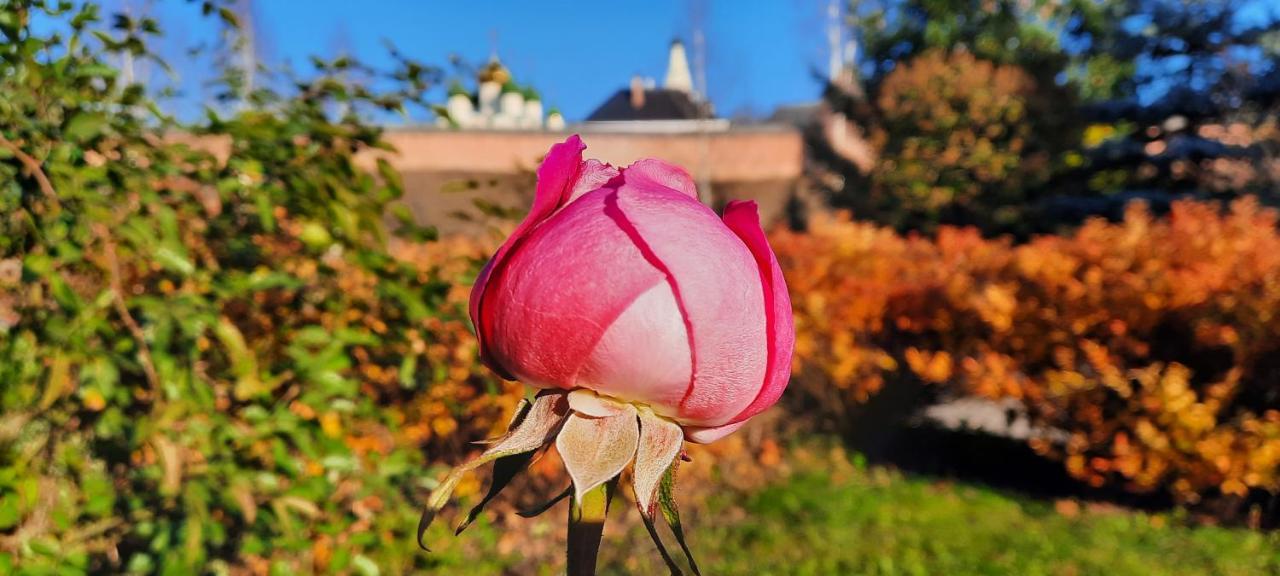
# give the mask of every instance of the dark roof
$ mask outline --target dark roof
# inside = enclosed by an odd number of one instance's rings
[[[712,118],[712,114],[707,106],[694,101],[690,94],[684,91],[664,89],[645,89],[643,106],[636,108],[631,105],[631,89],[622,89],[617,92],[588,116],[587,121],[687,120]]]
[[[822,103],[803,103],[799,104],[789,104],[779,105],[768,119],[772,122],[783,123],[798,127],[805,127],[811,125],[818,117],[822,107]]]

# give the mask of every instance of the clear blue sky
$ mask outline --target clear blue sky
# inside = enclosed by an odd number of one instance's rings
[[[494,48],[519,82],[537,87],[547,105],[560,108],[571,122],[582,119],[635,74],[661,80],[665,71],[669,41],[679,36],[691,47],[694,28],[705,33],[707,91],[720,116],[767,116],[780,104],[816,101],[821,88],[813,72],[826,70],[828,0],[609,0],[600,2],[484,0],[252,0],[260,57],[272,68],[290,62],[299,70],[307,70],[309,56],[332,57],[343,51],[373,65],[387,64],[386,41],[417,60],[447,67],[452,54],[472,64],[483,64]],[[199,15],[198,3],[174,0],[103,0],[107,13],[125,8],[146,9],[159,19],[166,35],[161,52],[178,69],[184,94],[177,106],[181,114],[197,112],[210,95],[200,82],[213,66],[186,53],[192,45],[214,43],[215,24]],[[1280,10],[1271,0],[1251,0],[1237,16],[1240,26],[1274,20]],[[1142,62],[1145,69],[1178,77],[1177,60],[1162,68]],[[1147,100],[1160,96],[1166,83],[1155,82],[1146,92]],[[436,97],[443,101],[443,86]]]
[[[587,2],[551,1],[410,0],[260,0],[254,4],[256,27],[263,39],[260,52],[269,63],[291,61],[303,68],[309,55],[332,55],[342,46],[358,58],[376,64],[385,60],[384,40],[389,40],[405,54],[428,63],[446,64],[451,53],[477,64],[487,60],[493,45],[519,82],[534,84],[548,105],[559,107],[570,121],[582,119],[614,91],[626,86],[633,75],[652,76],[660,82],[665,71],[669,41],[679,36],[691,44],[693,27],[700,22],[706,38],[706,74],[709,95],[722,116],[743,113],[766,116],[779,104],[817,100],[821,89],[811,71],[826,68],[826,0],[741,0],[731,1],[667,0]],[[151,8],[175,43],[202,37],[209,25],[197,17],[198,8],[187,3],[160,1]],[[143,5],[146,0],[113,0],[109,5]],[[173,45],[170,54],[181,54],[181,46]]]

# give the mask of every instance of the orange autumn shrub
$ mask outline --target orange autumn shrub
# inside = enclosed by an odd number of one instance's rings
[[[471,283],[480,265],[497,246],[496,239],[477,240],[463,237],[451,237],[428,243],[399,242],[392,246],[391,253],[399,260],[412,263],[422,270],[431,270],[445,281],[442,302],[433,303],[451,313],[433,315],[422,322],[421,337],[412,339],[410,352],[402,362],[420,362],[430,370],[434,385],[424,393],[387,406],[394,419],[405,423],[402,431],[407,441],[425,445],[434,463],[453,462],[476,450],[476,433],[485,438],[500,435],[525,391],[518,383],[502,381],[480,364],[477,345],[466,314]],[[385,371],[376,378],[367,373],[368,381],[384,390],[398,389],[398,371]]]
[[[777,232],[772,238],[793,290],[797,323],[797,381],[801,389],[844,405],[865,400],[893,376],[909,375],[956,392],[993,399],[1016,398],[1038,426],[1065,432],[1065,441],[1032,440],[1037,451],[1062,459],[1071,474],[1095,486],[1117,482],[1134,491],[1167,490],[1186,502],[1210,491],[1240,496],[1252,490],[1280,491],[1280,269],[1280,233],[1276,231],[1277,212],[1242,199],[1223,212],[1214,204],[1176,203],[1168,217],[1159,220],[1140,207],[1131,208],[1122,223],[1089,222],[1072,236],[1041,238],[1017,247],[1004,240],[983,240],[973,230],[943,229],[935,239],[906,238],[844,216],[817,222],[809,233]]]

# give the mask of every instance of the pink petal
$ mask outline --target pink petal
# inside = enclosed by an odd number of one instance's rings
[[[608,164],[595,159],[588,159],[582,163],[579,176],[565,202],[566,205],[574,201],[587,193],[603,187],[612,180],[618,177],[621,173],[618,169]]]
[[[602,396],[589,389],[581,388],[572,391],[567,394],[569,405],[573,411],[590,417],[600,418],[614,416],[625,411],[627,404]]]
[[[747,246],[757,263],[761,282],[765,288],[765,307],[767,322],[768,361],[764,383],[755,399],[739,414],[733,418],[731,422],[741,422],[757,414],[775,403],[789,382],[795,335],[791,304],[785,280],[776,258],[761,227],[757,205],[751,201],[734,201],[729,203],[724,212],[723,221]]]
[[[606,213],[614,191],[604,188],[582,196],[530,233],[490,279],[481,320],[493,360],[524,382],[543,388],[575,388],[579,371],[610,326],[642,294],[664,281],[663,274],[649,263],[642,252]]]
[[[631,302],[629,306],[605,332],[579,373],[576,384],[614,397],[651,405],[660,414],[673,416],[688,387],[692,372],[688,333],[674,294],[668,282],[659,282]]]
[[[720,439],[740,429],[747,421],[741,421],[716,427],[685,427],[684,430],[685,439],[691,442],[702,444],[708,444]]]
[[[664,188],[677,191],[696,200],[698,199],[695,183],[687,172],[682,168],[657,159],[644,159],[636,161],[622,170],[626,183],[634,187],[647,189],[658,188]]]
[[[624,184],[617,192],[615,217],[653,266],[665,273],[686,320],[692,353],[693,381],[673,416],[684,425],[713,426],[724,424],[747,407],[758,394],[765,375],[767,355],[765,310],[759,270],[750,251],[720,220],[715,213],[685,193],[648,183],[637,187],[631,183],[631,169],[623,170]],[[660,413],[671,407],[653,406]]]
[[[481,271],[471,291],[469,305],[469,313],[476,330],[482,360],[492,369],[509,380],[512,376],[504,367],[494,362],[488,352],[486,329],[482,324],[482,309],[488,283],[493,272],[500,267],[510,251],[522,240],[526,234],[553,214],[568,198],[582,168],[582,152],[586,147],[579,136],[575,134],[562,143],[553,145],[539,168],[534,203],[525,219],[507,239]]]

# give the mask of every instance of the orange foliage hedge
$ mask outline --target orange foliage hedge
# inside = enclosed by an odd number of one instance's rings
[[[427,243],[397,243],[391,250],[395,257],[436,274],[448,287],[442,302],[431,303],[450,312],[427,317],[420,328],[420,338],[411,340],[410,350],[400,355],[420,358],[419,367],[431,370],[434,385],[425,393],[388,406],[395,420],[403,422],[406,440],[426,446],[429,456],[436,464],[458,460],[476,449],[473,440],[500,435],[525,390],[519,383],[502,381],[479,363],[477,344],[467,319],[466,310],[472,280],[479,266],[497,248],[494,239],[478,241],[458,237]],[[371,367],[362,371],[367,383],[379,390],[391,391],[400,388],[398,370],[381,370]]]
[[[1062,459],[1071,474],[1095,486],[1118,482],[1136,492],[1163,489],[1188,502],[1210,492],[1241,496],[1251,489],[1280,491],[1280,243],[1276,211],[1242,199],[1223,212],[1216,205],[1178,202],[1166,218],[1155,218],[1140,206],[1130,209],[1122,223],[1090,222],[1070,237],[1045,237],[1017,247],[1004,240],[984,240],[974,230],[943,228],[934,240],[904,236],[841,216],[818,221],[808,233],[776,232],[772,242],[788,275],[797,317],[797,386],[837,407],[864,401],[898,372],[969,395],[1020,400],[1035,423],[1067,432],[1066,441],[1032,440],[1036,450]]]

